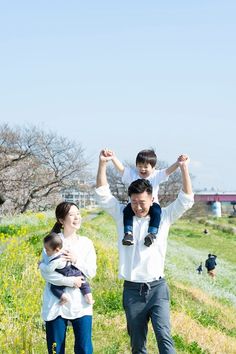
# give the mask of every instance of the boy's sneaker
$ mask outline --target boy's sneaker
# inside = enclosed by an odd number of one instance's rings
[[[151,233],[150,233],[145,237],[144,241],[144,245],[148,247],[153,243],[156,238],[156,235]]]
[[[129,232],[127,234],[126,232],[122,241],[122,244],[128,246],[133,245],[134,243],[133,234]]]

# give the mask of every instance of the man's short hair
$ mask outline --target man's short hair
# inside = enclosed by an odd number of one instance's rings
[[[141,151],[137,154],[136,161],[136,166],[139,163],[149,164],[153,167],[155,167],[157,162],[157,156],[154,150],[152,149],[146,149]]]
[[[145,179],[138,179],[134,181],[133,181],[128,188],[128,195],[130,198],[132,194],[138,194],[142,193],[146,191],[148,193],[146,194],[152,195],[152,193],[153,189],[151,184],[149,180]]]
[[[63,243],[61,238],[58,233],[52,232],[50,233],[44,237],[44,241],[43,239],[44,244],[47,243],[49,247],[53,250],[56,250],[56,248],[60,248],[60,250],[63,246]]]

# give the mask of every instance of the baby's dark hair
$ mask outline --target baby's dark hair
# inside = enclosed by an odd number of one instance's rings
[[[146,149],[141,151],[137,154],[136,161],[136,166],[139,163],[144,163],[148,164],[148,163],[153,167],[155,167],[157,162],[157,156],[154,150],[152,149]]]
[[[128,188],[128,195],[130,198],[132,194],[138,194],[142,193],[146,191],[147,193],[147,194],[151,195],[153,190],[152,186],[149,180],[145,179],[140,179],[133,181]]]
[[[45,245],[47,243],[49,247],[53,250],[57,250],[55,249],[58,248],[62,249],[63,245],[63,243],[61,238],[58,233],[52,232],[50,233],[44,237],[43,241]]]

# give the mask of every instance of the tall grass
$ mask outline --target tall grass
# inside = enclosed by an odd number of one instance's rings
[[[210,237],[204,238],[202,231],[202,224],[197,221],[179,220],[172,228],[168,246],[166,262],[166,275],[171,291],[171,306],[172,330],[178,354],[187,353],[202,354],[206,353],[231,354],[236,353],[236,293],[235,274],[236,259],[232,257],[232,249],[235,241],[230,233],[215,229],[210,229]],[[41,313],[41,299],[44,283],[37,268],[37,263],[41,254],[43,234],[51,228],[53,221],[52,214],[46,214],[42,213],[40,217],[36,214],[31,214],[11,220],[4,220],[0,226],[0,233],[5,234],[0,240],[0,248],[2,252],[0,259],[1,278],[0,283],[0,354],[46,354],[45,333],[42,326]],[[116,243],[116,228],[114,223],[108,215],[102,212],[95,218],[84,222],[80,233],[89,237],[93,240],[96,249],[98,262],[98,270],[97,275],[91,282],[93,294],[95,299],[93,332],[94,354],[123,354],[130,353],[129,338],[127,334],[125,316],[122,307],[122,283],[117,277],[118,257]],[[205,270],[202,275],[197,275],[196,268],[200,261],[204,261],[210,250],[218,255],[217,276],[215,283],[210,279]],[[149,353],[157,353],[157,348],[154,334],[150,326],[148,342]],[[73,353],[73,334],[70,327],[67,334],[67,354]],[[225,247],[221,249],[222,244],[231,245]]]
[[[206,250],[198,250],[172,240],[169,240],[168,249],[168,255],[166,259],[166,273],[176,280],[181,281],[195,287],[198,287],[213,296],[214,296],[225,301],[226,300],[236,307],[236,282],[234,281],[236,272],[236,264],[222,259],[221,260],[219,252],[219,261],[217,258],[216,275],[216,279],[212,280],[207,274],[206,268],[204,268],[205,259],[207,258]],[[202,260],[203,264],[203,272],[200,276],[196,270],[197,267]]]

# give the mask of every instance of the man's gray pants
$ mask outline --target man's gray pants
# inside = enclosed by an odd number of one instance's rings
[[[123,299],[123,306],[125,311],[127,322],[127,327],[130,337],[132,352],[134,354],[147,354],[146,343],[149,318],[151,321],[155,334],[160,354],[175,354],[174,346],[170,331],[170,315],[169,292],[168,286],[164,278],[148,283],[137,283],[126,281],[124,282]]]

